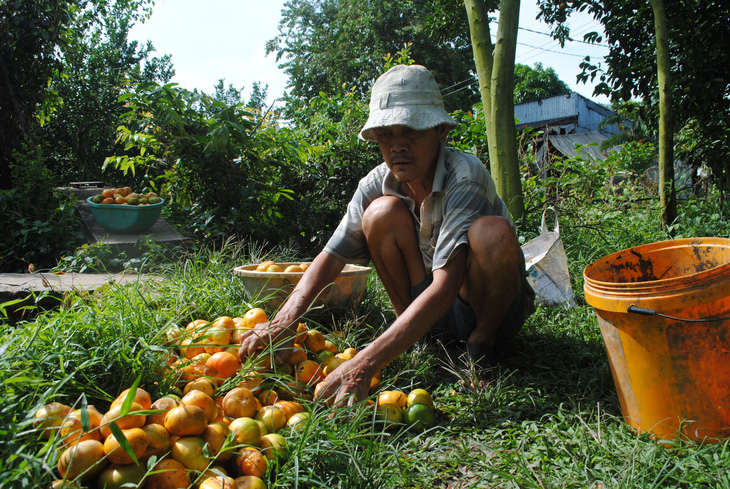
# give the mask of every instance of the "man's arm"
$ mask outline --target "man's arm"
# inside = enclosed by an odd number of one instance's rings
[[[323,289],[335,280],[346,264],[323,250],[307,269],[293,292],[271,322],[257,324],[254,329],[243,333],[238,357],[243,361],[258,350],[270,344],[281,344],[282,348],[278,349],[276,354],[280,361],[285,361],[291,351],[290,347],[296,335],[296,328],[301,318]]]
[[[336,402],[346,401],[353,395],[357,400],[365,398],[372,378],[376,373],[418,341],[449,308],[454,302],[465,277],[466,255],[462,247],[443,268],[433,271],[433,283],[414,300],[387,330],[361,351],[351,360],[344,363],[326,378],[327,386],[319,393],[319,397],[328,398],[333,397]]]

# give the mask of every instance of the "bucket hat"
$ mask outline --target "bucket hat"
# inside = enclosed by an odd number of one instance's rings
[[[454,127],[458,125],[454,119],[444,109],[441,93],[431,72],[425,67],[418,65],[399,65],[392,68],[378,78],[373,86],[369,108],[369,118],[359,134],[360,139],[368,141],[375,141],[375,128],[402,125],[418,130],[429,129],[444,124]]]

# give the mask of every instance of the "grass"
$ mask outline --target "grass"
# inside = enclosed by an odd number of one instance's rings
[[[316,405],[308,428],[288,434],[292,456],[268,476],[268,487],[370,488],[375,487],[420,488],[589,488],[730,487],[728,464],[729,441],[706,446],[682,439],[661,445],[646,434],[637,434],[623,420],[595,314],[582,297],[582,270],[590,262],[620,249],[670,237],[658,228],[657,210],[625,201],[612,201],[581,208],[568,203],[560,208],[561,230],[569,260],[578,308],[540,307],[502,356],[499,374],[491,386],[471,392],[459,392],[447,355],[436,346],[417,344],[385,369],[383,385],[404,390],[424,386],[435,396],[438,424],[424,433],[384,430],[365,404],[333,411]],[[91,297],[73,297],[70,306],[39,314],[29,321],[5,321],[0,327],[0,487],[41,487],[57,477],[54,472],[59,441],[42,439],[32,424],[34,412],[49,401],[57,401],[76,406],[92,404],[102,410],[138,378],[155,399],[172,388],[162,369],[167,329],[200,318],[212,319],[221,315],[240,316],[259,303],[245,295],[232,267],[260,261],[266,254],[263,248],[229,242],[218,249],[201,251],[158,268],[166,280],[111,287]],[[355,311],[311,311],[306,321],[326,331],[342,330],[347,343],[360,347],[385,327],[394,316],[379,280],[372,274],[364,303]],[[720,200],[714,197],[683,202],[674,237],[729,234]],[[296,258],[286,249],[278,249],[271,257],[283,261]],[[531,226],[524,239],[534,236],[537,226]]]

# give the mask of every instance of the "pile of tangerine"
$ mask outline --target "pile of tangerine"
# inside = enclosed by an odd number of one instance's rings
[[[306,426],[313,395],[331,371],[357,354],[355,348],[346,348],[341,352],[320,332],[300,322],[292,351],[283,366],[273,366],[265,354],[242,365],[237,353],[241,333],[267,320],[266,311],[254,307],[242,317],[221,316],[211,322],[200,319],[191,322],[184,328],[173,327],[166,333],[172,349],[166,364],[182,385],[178,395],[170,394],[153,401],[148,392],[140,387],[127,389],[118,396],[104,414],[91,405],[78,410],[59,403],[47,404],[36,413],[36,426],[45,437],[60,436],[64,449],[58,460],[59,488],[64,479],[111,489],[130,483],[149,489],[164,487],[188,487],[192,482],[202,489],[265,488],[265,474],[288,457],[288,443],[285,434]],[[433,425],[433,400],[426,390],[416,389],[407,394],[397,390],[383,391],[374,402],[378,418],[388,428],[406,426],[421,431]],[[153,456],[158,457],[153,470],[147,473],[147,461]],[[121,447],[125,438],[134,457]],[[372,378],[371,387],[376,388],[380,375]],[[235,444],[226,443],[230,437]]]
[[[160,198],[155,192],[137,193],[132,190],[131,187],[121,187],[119,188],[105,189],[99,194],[92,197],[91,202],[99,204],[139,205],[144,205],[157,204],[161,202]]]

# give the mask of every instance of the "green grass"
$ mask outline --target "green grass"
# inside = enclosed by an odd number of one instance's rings
[[[590,488],[729,487],[728,442],[705,446],[681,439],[669,445],[657,444],[648,434],[637,434],[624,423],[594,311],[582,298],[582,269],[594,260],[624,248],[670,237],[659,229],[656,209],[627,202],[604,202],[578,208],[567,202],[560,208],[561,230],[570,262],[574,290],[579,306],[574,309],[540,307],[502,356],[499,376],[489,387],[468,392],[458,391],[447,354],[435,346],[418,344],[384,370],[383,386],[406,390],[423,386],[433,394],[437,409],[437,425],[425,433],[383,430],[365,404],[333,411],[316,405],[308,429],[288,435],[292,456],[268,476],[268,487],[519,488]],[[282,261],[295,258],[291,249],[277,249],[268,256],[262,247],[228,243],[218,249],[201,251],[156,269],[166,280],[111,287],[91,297],[76,297],[70,307],[42,313],[27,321],[5,321],[0,327],[0,487],[40,487],[58,476],[54,472],[60,442],[41,439],[31,420],[35,411],[50,400],[76,406],[89,403],[104,411],[115,397],[138,378],[155,399],[172,389],[161,368],[166,348],[165,331],[172,326],[184,327],[191,319],[241,315],[259,302],[246,296],[231,268],[269,256]],[[359,348],[394,318],[380,281],[372,274],[364,303],[355,311],[312,311],[305,320],[326,331],[344,331],[345,342]],[[682,203],[682,218],[674,227],[675,236],[728,235],[728,227],[718,198]],[[525,232],[526,239],[535,235],[536,223]]]

